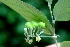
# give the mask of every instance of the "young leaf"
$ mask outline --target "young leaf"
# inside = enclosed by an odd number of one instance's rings
[[[70,0],[58,0],[58,1],[55,5],[54,9],[53,10],[54,17],[56,18],[56,21],[66,21],[70,20]]]
[[[61,43],[60,46],[61,47],[70,47],[70,41],[65,41]]]
[[[54,34],[54,30],[52,26],[44,14],[32,6],[26,3],[19,0],[0,0],[2,2],[14,10],[22,16],[28,21],[33,21],[40,22],[44,22],[46,24],[45,33],[49,35],[53,35]]]

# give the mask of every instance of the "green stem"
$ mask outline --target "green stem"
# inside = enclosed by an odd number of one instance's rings
[[[56,38],[53,38],[55,41],[57,47],[58,47],[58,44]]]
[[[53,38],[57,38],[57,36],[39,36],[42,37],[46,37]],[[27,37],[31,37],[31,36],[27,36]],[[37,37],[35,36],[33,36],[33,37]]]
[[[53,4],[48,2],[48,7],[49,7],[52,20],[53,27],[55,30],[54,26],[55,22],[53,22],[53,16],[52,15],[51,4]],[[58,47],[56,38],[52,38],[54,39],[57,46]],[[54,35],[55,37],[55,33],[54,31]]]
[[[51,17],[53,26],[54,28],[53,19],[51,7],[51,3],[48,3],[48,8],[49,6]]]

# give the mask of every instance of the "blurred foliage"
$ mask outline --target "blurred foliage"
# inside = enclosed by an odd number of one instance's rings
[[[17,46],[22,47],[27,47],[40,46],[41,47],[52,44],[53,43],[55,43],[53,39],[51,38],[41,38],[43,39],[39,42],[40,43],[36,42],[35,37],[33,43],[30,45],[27,43],[26,42],[24,38],[25,38],[24,34],[24,30],[25,24],[27,21],[21,16],[10,8],[4,4],[0,2],[0,47],[19,47]],[[70,41],[70,33],[69,35],[70,31],[69,33],[70,29],[69,30],[70,26],[70,21],[64,22],[59,22],[57,21],[55,25],[56,30],[56,34],[60,35],[61,36],[57,38],[58,42],[69,41]],[[48,6],[47,7],[48,3],[44,0],[22,0],[25,2],[30,4],[36,8],[44,13],[48,18],[51,24],[51,18]],[[53,7],[57,1],[55,0],[53,0],[52,9],[55,7]],[[47,34],[43,34],[41,35],[45,35]]]
[[[58,1],[55,5],[53,10],[53,14],[56,19],[56,21],[69,21],[70,19],[70,7],[69,3],[70,5],[70,0],[58,0]]]
[[[60,46],[61,47],[70,47],[70,41],[63,41]]]

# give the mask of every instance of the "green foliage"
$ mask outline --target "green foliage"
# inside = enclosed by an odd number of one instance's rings
[[[61,47],[70,47],[70,41],[65,41],[61,43],[60,46]]]
[[[0,6],[0,15],[6,15],[8,11],[7,7],[3,5],[4,6]]]
[[[0,22],[0,27],[1,29],[4,28],[5,25],[3,21],[1,19]]]
[[[54,17],[56,18],[56,21],[66,21],[70,20],[70,0],[58,0],[58,1],[55,5],[54,9],[53,10]]]
[[[0,0],[2,2],[14,10],[22,16],[28,21],[33,21],[31,20],[38,22],[44,22],[46,24],[45,33],[51,35],[55,34],[54,33],[54,30],[51,25],[50,23],[44,14],[32,6],[26,3],[19,0]]]
[[[15,12],[10,10],[7,16],[5,17],[7,17],[7,21],[9,24],[13,24],[16,20],[16,17],[17,13],[15,13]]]
[[[2,44],[6,42],[7,38],[7,34],[3,32],[1,32],[0,35],[0,44]]]
[[[25,23],[26,23],[24,20],[23,22],[19,22],[16,26],[15,28],[14,26],[14,29],[17,35],[18,34],[24,35],[24,29],[23,28],[25,27]]]
[[[57,38],[58,42],[62,42],[68,39],[65,37],[68,37],[67,31],[63,29],[60,29],[58,32],[58,34],[61,36]],[[63,34],[63,35],[62,36],[62,34]]]

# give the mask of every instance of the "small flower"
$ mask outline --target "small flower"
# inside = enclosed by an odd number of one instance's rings
[[[30,35],[32,38],[32,32],[33,28],[31,26],[30,31]]]
[[[38,22],[30,21],[32,22],[27,22],[25,25],[24,31],[24,35],[28,38],[25,38],[26,42],[28,42],[30,45],[33,41],[33,39],[29,39],[35,37],[36,37],[36,41],[40,42],[39,41],[41,40],[40,36],[44,31],[45,25],[46,24],[42,22],[36,23]]]
[[[27,33],[27,28],[24,28],[24,32]]]
[[[28,43],[31,44],[33,41],[31,38]]]
[[[29,41],[29,37],[27,37],[27,40],[25,37],[26,43],[27,41],[30,45],[33,41],[31,38]]]
[[[25,37],[26,42],[29,42],[29,37],[27,37],[27,40]]]
[[[28,35],[27,28],[24,28],[24,34],[25,36]]]
[[[36,36],[36,41],[38,41],[38,43],[41,39],[39,35],[37,38]]]

